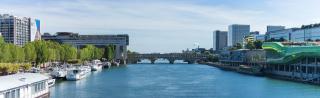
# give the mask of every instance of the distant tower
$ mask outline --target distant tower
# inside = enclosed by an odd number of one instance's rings
[[[36,26],[36,30],[35,39],[34,38],[35,42],[37,40],[41,40],[40,26],[40,20],[36,19],[35,22]]]

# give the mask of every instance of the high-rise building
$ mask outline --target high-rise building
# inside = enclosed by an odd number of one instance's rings
[[[217,51],[220,50],[221,50],[225,47],[227,47],[227,36],[228,32],[226,31],[221,31],[217,30],[213,32],[213,50]]]
[[[230,25],[228,28],[228,43],[227,41],[228,46],[232,46],[238,43],[242,44],[243,43],[243,39],[246,38],[244,37],[250,35],[250,25],[232,24],[234,25]]]
[[[28,42],[32,41],[36,38],[32,37],[38,33],[39,35],[40,33],[40,21],[26,17],[19,17],[7,14],[4,14],[0,15],[0,32],[2,35],[6,43],[12,43],[19,46],[22,46]]]
[[[285,26],[267,26],[267,32],[276,31],[280,30],[284,30],[285,28]]]

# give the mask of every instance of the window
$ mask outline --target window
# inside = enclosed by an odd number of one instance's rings
[[[5,93],[5,97],[3,98],[20,98],[20,89],[15,89],[17,90],[12,90]]]

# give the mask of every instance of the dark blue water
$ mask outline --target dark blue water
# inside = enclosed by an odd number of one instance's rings
[[[127,67],[115,68],[98,72],[92,73],[85,79],[77,81],[64,81],[56,84],[55,87],[51,88],[51,97],[54,98],[320,98],[320,87],[316,86],[291,82],[260,77],[249,76],[227,71],[223,71],[216,68],[205,65],[172,64],[137,64],[135,65],[128,65]]]

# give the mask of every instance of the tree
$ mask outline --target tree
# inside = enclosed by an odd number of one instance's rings
[[[250,43],[249,41],[246,45],[246,48],[251,50],[254,49],[255,49],[255,47],[254,43],[250,41]]]
[[[282,37],[277,41],[281,42],[283,42],[288,41]]]
[[[39,40],[40,41],[35,41],[35,43],[34,43],[37,56],[36,57],[36,64],[40,64],[48,61],[49,59],[49,50],[45,41]]]
[[[256,49],[262,49],[262,44],[264,43],[260,40],[258,40],[254,41],[255,50]]]
[[[242,49],[243,48],[241,44],[240,43],[236,43],[234,47],[237,49]]]
[[[104,57],[108,59],[107,60],[111,61],[114,60],[115,54],[115,50],[116,46],[114,45],[110,45],[106,46],[104,53]]]
[[[36,56],[37,56],[34,44],[32,43],[27,43],[24,47],[25,57],[25,61],[28,62],[32,62],[36,60]]]
[[[2,55],[0,55],[1,59],[1,62],[6,62],[7,63],[13,60],[12,59],[12,58],[10,50],[10,45],[9,44],[5,44],[4,46],[3,44],[1,51]]]
[[[313,42],[313,40],[312,39],[308,39],[305,41],[309,42]]]

